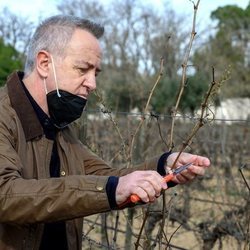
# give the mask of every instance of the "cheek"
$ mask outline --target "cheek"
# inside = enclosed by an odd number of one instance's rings
[[[84,76],[79,75],[79,72],[75,70],[68,70],[67,68],[63,68],[63,66],[60,70],[60,75],[58,71],[58,73],[57,82],[58,80],[59,89],[61,89],[67,91],[71,93],[76,94],[78,93],[83,81],[84,81]]]
[[[83,85],[82,86],[83,78],[78,77],[76,78],[67,79],[67,81],[64,81],[63,85],[62,83],[62,88],[67,91],[74,94],[78,94]]]

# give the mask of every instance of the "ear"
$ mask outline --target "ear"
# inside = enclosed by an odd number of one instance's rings
[[[42,50],[38,52],[36,59],[36,67],[37,71],[42,78],[47,78],[49,73],[49,59],[50,57],[48,52],[44,50]]]

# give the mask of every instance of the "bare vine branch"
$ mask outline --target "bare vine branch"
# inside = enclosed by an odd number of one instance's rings
[[[98,98],[100,103],[101,103],[102,107],[101,108],[102,113],[107,115],[112,123],[121,141],[122,147],[122,149],[118,151],[118,153],[122,152],[123,156],[126,160],[127,156],[127,153],[126,155],[127,150],[127,146],[125,142],[125,140],[116,121],[113,116],[112,113],[107,107],[100,93],[96,90],[95,89],[95,94]],[[112,160],[113,162],[113,159]]]
[[[223,83],[228,79],[230,75],[230,71],[226,70],[224,74],[220,80],[218,81],[215,80],[215,70],[213,66],[212,68],[212,80],[208,90],[202,102],[200,107],[201,113],[199,118],[192,129],[190,133],[182,144],[178,152],[179,152],[173,164],[172,168],[175,168],[176,163],[178,160],[181,154],[186,148],[188,146],[190,146],[195,135],[196,135],[200,128],[204,126],[208,121],[212,121],[214,117],[210,118],[209,117],[210,113],[207,111],[210,111],[209,106],[212,101],[212,100],[217,94]]]
[[[246,179],[242,170],[244,170],[242,169],[246,167],[246,164],[243,164],[239,169],[241,175],[245,183],[247,188],[248,188],[248,189],[250,193],[250,187]]]
[[[146,103],[143,113],[143,114],[141,117],[141,119],[133,135],[132,136],[131,141],[129,146],[129,150],[127,162],[127,167],[130,167],[132,162],[132,157],[134,145],[136,137],[142,126],[145,120],[145,114],[148,113],[149,105],[155,89],[157,86],[159,82],[162,77],[163,73],[163,65],[164,61],[162,57],[160,65],[160,71],[154,84],[151,90],[150,91],[149,96]]]
[[[141,225],[138,237],[137,236],[137,241],[135,243],[135,249],[137,250],[139,248],[140,244],[141,235],[142,235],[144,227],[148,217],[149,213],[149,206],[148,206],[144,214],[142,225]]]
[[[174,138],[173,140],[175,122],[175,118],[177,114],[179,105],[183,94],[186,83],[187,78],[186,76],[188,65],[188,60],[189,60],[193,44],[196,34],[196,20],[197,12],[200,1],[201,0],[198,0],[196,4],[192,1],[194,8],[193,20],[192,29],[190,37],[189,44],[186,51],[183,61],[182,66],[182,74],[180,86],[177,96],[177,98],[176,103],[171,113],[172,122],[171,125],[169,140],[169,150],[172,150],[174,146]]]

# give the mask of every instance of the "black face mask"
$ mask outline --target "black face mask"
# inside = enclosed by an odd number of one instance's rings
[[[47,100],[49,112],[52,121],[56,127],[61,129],[65,127],[69,124],[74,121],[80,117],[86,104],[87,100],[71,93],[61,90],[59,92],[61,96],[59,98],[57,91],[55,90],[47,94]]]

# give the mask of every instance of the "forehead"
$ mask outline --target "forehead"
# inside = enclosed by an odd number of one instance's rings
[[[76,30],[73,34],[69,43],[67,46],[66,51],[66,57],[70,56],[75,59],[73,60],[80,61],[85,61],[89,62],[93,64],[100,63],[101,58],[102,54],[100,45],[98,39],[93,35],[87,31],[79,29],[76,29]]]

